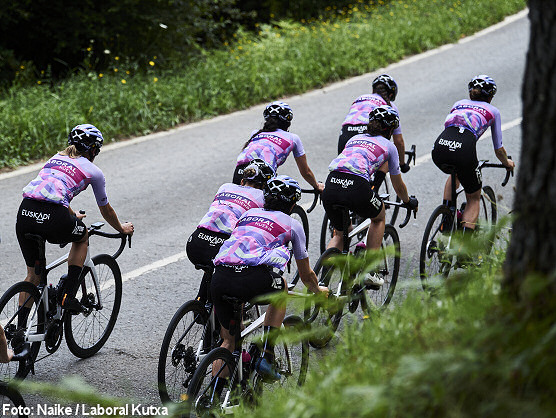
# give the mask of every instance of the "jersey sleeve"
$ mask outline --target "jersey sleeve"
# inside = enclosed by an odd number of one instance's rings
[[[388,162],[388,167],[390,175],[397,175],[401,173],[401,171],[399,163],[399,155],[396,146],[390,141],[388,141],[388,155],[389,153]]]
[[[109,203],[106,192],[105,187],[105,178],[102,172],[99,168],[95,166],[95,170],[93,171],[91,179],[91,184],[98,207],[105,206]]]
[[[293,143],[294,143],[293,152],[294,157],[299,157],[306,154],[305,153],[302,143],[298,135],[292,135]]]
[[[501,118],[500,113],[498,109],[494,108],[493,110],[494,114],[494,122],[491,127],[492,138],[493,146],[495,150],[500,149],[503,145],[502,141]]]
[[[306,247],[306,237],[303,228],[301,224],[298,220],[292,218],[291,228],[291,240],[293,248],[293,254],[295,259],[298,260],[308,258],[308,253]]]

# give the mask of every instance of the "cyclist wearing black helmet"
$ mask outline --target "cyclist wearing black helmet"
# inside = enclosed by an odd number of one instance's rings
[[[239,220],[229,239],[224,242],[214,261],[216,267],[212,280],[211,288],[216,314],[222,326],[223,347],[234,350],[234,337],[228,332],[233,312],[232,306],[223,299],[223,295],[234,296],[246,302],[258,296],[285,290],[286,286],[281,276],[291,256],[287,243],[292,243],[293,255],[296,261],[301,280],[314,293],[327,292],[327,288],[318,285],[317,278],[310,265],[305,244],[305,236],[303,228],[299,222],[289,216],[295,204],[301,197],[300,185],[292,178],[285,176],[277,176],[267,182],[264,191],[265,204],[263,208],[252,209],[244,213]],[[265,334],[280,326],[285,316],[285,307],[270,305],[266,313],[265,320]],[[280,377],[272,367],[273,361],[273,349],[267,341],[264,360],[255,366],[259,372],[268,377],[276,379]]]
[[[477,169],[478,163],[476,144],[481,135],[491,126],[492,140],[496,156],[507,168],[513,170],[515,166],[514,162],[508,158],[502,143],[501,118],[499,110],[490,103],[497,90],[496,84],[492,78],[487,75],[478,75],[468,83],[469,99],[460,100],[453,105],[451,111],[446,118],[445,129],[436,140],[432,152],[432,157],[434,164],[447,174],[450,174],[444,165],[450,165],[456,167],[457,179],[456,188],[462,183],[466,196],[466,205],[462,218],[463,232],[472,232],[475,228],[479,213],[480,205],[480,191],[482,187],[481,173]],[[451,206],[451,177],[447,178],[444,190],[444,203]],[[442,228],[448,228],[452,225],[442,225]]]
[[[323,206],[334,228],[334,235],[327,247],[343,248],[343,237],[341,233],[343,226],[342,212],[334,208],[334,204],[347,207],[358,215],[364,218],[371,218],[372,222],[368,230],[366,245],[367,249],[372,250],[380,249],[385,227],[385,210],[384,205],[370,181],[374,174],[375,182],[383,180],[388,169],[392,184],[398,196],[413,209],[417,210],[418,204],[417,198],[408,196],[407,189],[401,177],[397,148],[389,141],[393,131],[399,126],[399,116],[395,109],[389,106],[380,106],[371,110],[366,133],[354,136],[347,142],[343,152],[329,164],[330,173],[327,179],[322,196]],[[365,279],[365,284],[380,286],[385,282],[378,274],[370,273]]]
[[[368,121],[368,116],[371,111],[377,107],[386,105],[392,107],[399,114],[398,108],[393,102],[397,96],[398,90],[398,86],[392,77],[386,74],[383,74],[376,77],[372,83],[372,94],[367,94],[360,96],[353,102],[347,115],[343,123],[338,143],[338,154],[342,152],[348,140],[354,136],[366,132]],[[392,136],[393,141],[398,151],[400,168],[403,173],[409,171],[409,165],[405,163],[405,145],[401,129],[398,123],[398,127],[394,129]]]
[[[226,183],[220,187],[208,211],[201,220],[196,229],[190,236],[186,245],[186,252],[189,259],[194,265],[210,266],[224,241],[229,238],[238,220],[244,212],[250,209],[264,206],[263,188],[267,181],[275,175],[270,166],[260,159],[254,159],[243,171],[243,177],[240,185]],[[203,280],[197,296],[197,300],[206,301],[207,285]]]
[[[299,171],[303,178],[315,189],[322,191],[324,185],[317,182],[311,169],[309,168],[305,151],[299,137],[292,133],[288,132],[293,116],[293,112],[290,106],[286,103],[280,101],[276,101],[267,105],[263,111],[263,115],[265,122],[263,128],[254,132],[244,145],[242,150],[237,159],[236,167],[232,183],[239,184],[243,168],[252,160],[257,158],[261,159],[271,166],[275,172],[286,160],[289,154],[293,153]]]
[[[48,160],[35,179],[30,182],[23,190],[23,200],[17,213],[16,233],[27,267],[26,280],[38,286],[41,277],[35,274],[34,266],[39,257],[38,242],[24,238],[26,233],[38,234],[51,243],[62,243],[73,242],[68,259],[68,277],[61,280],[59,296],[62,307],[78,312],[82,307],[75,297],[77,290],[78,280],[87,252],[88,232],[82,220],[86,215],[73,212],[70,203],[72,199],[91,184],[102,216],[111,226],[119,232],[131,235],[135,229],[131,223],[120,223],[116,213],[108,201],[105,189],[105,179],[103,173],[93,162],[103,143],[103,136],[95,126],[88,124],[74,126],[68,137],[68,147]],[[22,316],[29,314],[25,311]]]

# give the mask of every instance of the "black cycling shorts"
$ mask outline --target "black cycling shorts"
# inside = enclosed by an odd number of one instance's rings
[[[341,131],[338,142],[338,155],[344,150],[346,144],[353,136],[367,132],[367,125],[361,124],[363,125],[342,125]]]
[[[383,207],[383,203],[375,191],[371,189],[371,184],[363,177],[347,173],[333,171],[329,175],[326,181],[324,190],[321,196],[323,206],[333,227],[339,231],[343,230],[343,221],[342,210],[333,208],[334,205],[341,205],[347,207],[361,217],[373,219],[379,215]]]
[[[434,163],[439,168],[446,174],[450,174],[449,166],[455,167],[456,174],[466,193],[473,193],[481,189],[482,185],[482,179],[480,170],[478,168],[478,162],[476,150],[476,138],[473,132],[466,129],[453,126],[445,129],[435,141],[431,155]]]
[[[186,252],[189,259],[194,265],[201,265],[208,266],[212,265],[213,260],[218,253],[223,242],[231,236],[224,233],[211,231],[204,228],[197,228],[190,236],[186,244]]]
[[[25,234],[30,233],[42,236],[46,240],[51,243],[64,243],[80,241],[87,232],[85,224],[74,215],[70,214],[69,209],[62,205],[30,199],[23,199],[18,211],[16,223],[16,234],[24,258],[27,266],[32,267],[39,258],[39,244],[34,240],[25,239]]]
[[[232,181],[232,183],[239,185],[241,185],[241,181],[243,178],[243,169],[249,165],[249,161],[248,163],[245,163],[237,165],[235,169]]]
[[[215,269],[211,283],[211,293],[217,318],[225,329],[230,329],[230,320],[233,319],[233,306],[229,303],[223,300],[223,295],[235,297],[245,302],[251,301],[256,297],[284,290],[284,282],[282,277],[271,271],[266,265],[256,266],[242,266],[242,268],[238,268],[219,265]]]

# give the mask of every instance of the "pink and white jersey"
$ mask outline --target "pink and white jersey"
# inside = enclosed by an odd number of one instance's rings
[[[250,187],[238,185],[231,183],[226,183],[220,187],[206,215],[203,217],[198,226],[215,232],[231,234],[239,218],[248,210],[254,208],[259,208],[264,206],[264,196],[262,190]]]
[[[256,208],[248,211],[243,214],[237,223],[230,238],[223,243],[218,254],[214,260],[214,265],[243,265],[250,266],[267,265],[284,271],[291,255],[287,247],[288,242],[292,243],[294,256],[296,260],[307,258],[308,254],[305,246],[306,240],[302,225],[296,220],[282,212]]]
[[[401,173],[398,153],[394,144],[382,136],[377,136],[373,137],[368,134],[361,134],[353,137],[347,142],[345,148],[337,158],[333,160],[329,166],[329,171],[335,171],[349,173],[363,177],[369,182],[371,177],[376,172],[384,162],[388,162],[389,172],[393,176]]]
[[[105,179],[101,170],[85,157],[71,158],[65,155],[55,154],[45,165],[41,170],[36,178],[29,183],[23,190],[23,197],[35,200],[51,202],[69,207],[71,200],[91,184],[98,206],[104,206],[108,204],[108,200],[105,189]]]
[[[347,115],[342,125],[367,125],[369,121],[369,113],[376,108],[380,106],[388,105],[395,109],[399,113],[397,106],[393,103],[388,104],[379,94],[374,93],[360,96],[353,102]],[[393,131],[393,134],[401,134],[401,125]]]
[[[475,101],[468,99],[458,101],[454,104],[449,115],[446,117],[445,124],[446,128],[451,126],[462,127],[473,132],[478,140],[490,125],[491,128],[493,145],[496,150],[503,146],[502,142],[501,119],[499,110],[487,102],[481,101]]]
[[[283,164],[290,153],[293,152],[294,157],[299,157],[305,154],[303,146],[299,137],[295,134],[279,129],[277,131],[271,132],[261,132],[251,139],[248,145],[240,154],[237,159],[237,166],[258,158],[263,160],[273,168],[275,172],[279,166]],[[258,132],[254,130],[253,134]]]

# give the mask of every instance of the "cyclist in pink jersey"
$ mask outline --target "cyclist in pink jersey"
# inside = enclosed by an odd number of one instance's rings
[[[226,183],[220,187],[208,211],[201,220],[196,229],[189,238],[186,245],[186,252],[189,259],[196,266],[202,268],[213,265],[213,260],[225,240],[229,238],[238,220],[244,212],[250,209],[264,207],[263,188],[267,181],[274,176],[274,172],[270,166],[260,159],[254,159],[243,171],[243,178],[240,185]],[[197,301],[206,302],[210,275],[204,275],[197,297]]]
[[[366,132],[368,123],[369,113],[374,109],[380,106],[390,106],[399,114],[397,106],[393,102],[398,94],[398,86],[392,77],[386,74],[382,74],[374,79],[372,83],[372,94],[366,94],[358,97],[352,104],[342,126],[338,142],[338,155],[342,152],[348,140],[352,137]],[[394,143],[398,151],[399,159],[399,165],[402,173],[406,173],[410,169],[409,164],[405,163],[405,144],[400,124],[393,132],[392,137]]]
[[[334,229],[334,234],[327,247],[343,248],[343,213],[336,205],[345,206],[363,218],[371,218],[372,222],[368,230],[366,245],[368,250],[376,250],[380,248],[385,228],[385,209],[382,201],[376,193],[388,169],[393,187],[397,194],[407,206],[417,211],[418,203],[416,198],[408,195],[406,186],[402,179],[396,147],[389,140],[394,129],[398,126],[399,117],[395,109],[389,106],[380,106],[370,111],[368,127],[366,133],[352,137],[338,157],[332,161],[329,167],[330,172],[326,182],[322,197],[323,206]],[[377,273],[369,273],[364,280],[367,286],[381,287],[384,281]],[[374,177],[374,183],[370,182]]]
[[[246,302],[261,295],[284,291],[286,284],[281,276],[291,256],[286,244],[291,242],[301,280],[313,293],[328,292],[327,288],[319,285],[315,274],[310,265],[305,243],[305,233],[300,223],[289,216],[294,206],[301,196],[299,184],[288,176],[278,176],[268,181],[264,191],[265,203],[264,208],[250,209],[241,216],[230,238],[224,242],[214,262],[216,266],[211,285],[211,291],[217,316],[222,326],[223,347],[232,351],[234,347],[234,337],[229,333],[230,321],[233,313],[232,306],[223,299],[224,295],[236,297]],[[279,328],[285,316],[285,307],[270,305],[265,315],[265,337],[274,328]],[[273,368],[273,347],[267,338],[265,345],[265,358],[256,365],[256,369],[265,376],[276,379],[280,377]]]
[[[252,160],[256,158],[260,158],[272,167],[275,172],[286,160],[289,154],[293,153],[299,171],[303,178],[315,189],[321,192],[324,186],[322,183],[317,182],[313,173],[308,164],[306,154],[299,136],[292,133],[288,132],[293,117],[293,113],[291,107],[287,103],[276,101],[267,105],[263,113],[265,121],[263,128],[253,133],[250,138],[244,145],[242,150],[237,159],[236,167],[233,178],[233,183],[238,184],[241,179],[241,174],[244,167]]]
[[[77,290],[79,277],[87,253],[88,235],[86,227],[82,220],[86,215],[73,212],[70,203],[72,199],[91,184],[102,216],[111,226],[119,232],[132,235],[134,231],[133,223],[128,222],[122,224],[108,201],[105,189],[105,179],[103,173],[93,162],[103,143],[103,135],[94,125],[82,124],[73,128],[68,137],[68,147],[50,158],[34,180],[23,189],[23,200],[17,213],[16,232],[21,250],[27,266],[26,280],[38,286],[41,277],[35,273],[35,266],[39,258],[38,242],[24,238],[26,233],[30,233],[42,236],[47,241],[53,243],[62,243],[73,242],[68,259],[68,273],[66,278],[61,280],[58,295],[62,307],[72,311],[80,312],[81,304],[75,297]],[[29,309],[23,310],[21,321],[25,320],[24,316],[28,315]]]
[[[492,78],[487,75],[478,75],[468,83],[469,99],[460,100],[454,104],[445,121],[445,129],[436,140],[432,152],[433,163],[447,174],[451,174],[446,166],[453,166],[456,170],[456,188],[462,183],[466,196],[466,206],[462,216],[463,233],[472,233],[476,226],[480,208],[480,198],[482,185],[481,172],[477,170],[478,162],[476,144],[482,134],[491,126],[493,145],[496,157],[510,170],[514,170],[515,164],[508,156],[502,142],[501,120],[499,110],[490,103],[497,90],[497,86]],[[451,177],[447,178],[444,190],[444,203],[451,207]],[[443,223],[441,229],[449,230],[451,226]]]

